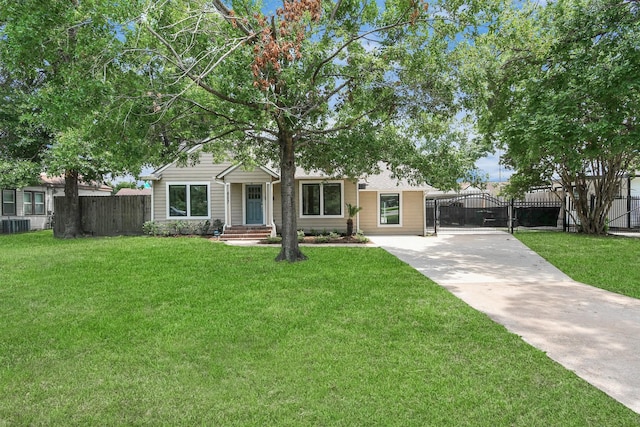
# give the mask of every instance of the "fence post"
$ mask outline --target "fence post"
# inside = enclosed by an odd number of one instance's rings
[[[510,234],[514,234],[514,220],[515,222],[514,213],[514,199],[515,198],[511,197],[508,208],[509,226],[509,230]]]
[[[627,228],[631,229],[632,227],[631,214],[632,206],[632,202],[631,197],[632,199],[631,186],[631,180],[630,175],[627,179]]]
[[[569,211],[569,203],[570,199],[568,195],[565,195],[563,203],[563,232],[567,232],[568,230],[568,225],[569,217],[568,219]]]
[[[434,218],[434,236],[437,236],[438,218],[438,210],[439,208],[438,203],[438,199],[434,199],[434,208],[433,212]]]

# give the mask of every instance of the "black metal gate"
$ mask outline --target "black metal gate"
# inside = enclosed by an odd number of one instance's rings
[[[426,227],[436,233],[448,230],[482,231],[495,230],[513,231],[513,227],[540,228],[562,228],[562,201],[529,201],[497,198],[485,193],[469,195],[462,195],[454,197],[427,199],[425,208],[426,212]]]

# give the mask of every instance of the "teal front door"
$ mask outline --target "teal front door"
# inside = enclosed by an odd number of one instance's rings
[[[246,224],[263,224],[263,210],[262,189],[262,185],[246,185]]]

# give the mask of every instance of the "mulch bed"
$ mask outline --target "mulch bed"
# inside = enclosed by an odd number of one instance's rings
[[[298,243],[313,244],[366,244],[370,241],[363,241],[353,237],[342,236],[338,237],[329,238],[325,236],[305,236],[303,240]],[[280,244],[280,241],[261,240],[260,243],[267,244]]]

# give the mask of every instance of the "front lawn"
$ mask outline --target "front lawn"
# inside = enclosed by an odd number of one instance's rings
[[[294,264],[273,262],[279,247],[233,247],[199,238],[121,238],[54,240],[48,232],[0,237],[0,425],[173,425],[304,426],[316,425],[401,426],[566,426],[639,425],[640,416],[575,376],[520,339],[379,248],[304,247],[308,261]]]
[[[521,232],[514,234],[518,239],[573,279],[579,282],[588,284],[607,290],[640,299],[640,238],[634,238],[614,236],[591,236],[574,233],[544,232]]]

